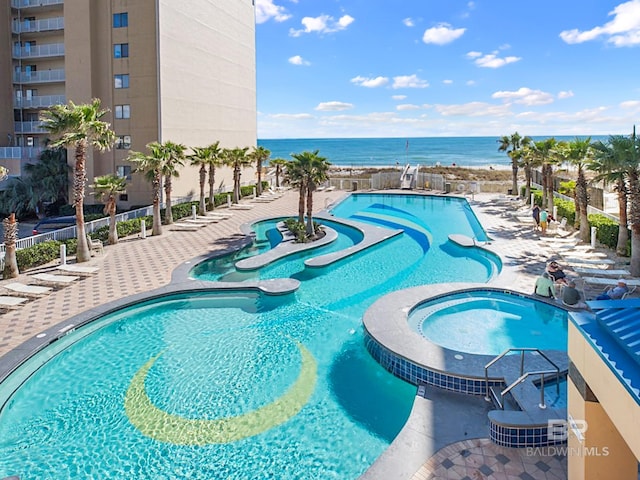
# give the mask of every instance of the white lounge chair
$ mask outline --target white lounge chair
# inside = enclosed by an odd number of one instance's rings
[[[181,222],[177,222],[170,225],[170,230],[177,231],[195,231],[207,225],[204,223]]]
[[[30,275],[30,277],[41,282],[50,284],[61,285],[67,285],[76,281],[81,277],[77,276],[65,275],[61,275],[46,273],[39,273]]]
[[[618,278],[593,277],[582,277],[583,281],[589,284],[596,285],[615,286],[618,282]],[[635,287],[640,286],[640,279],[624,279],[625,283],[630,287],[633,286]]]
[[[5,284],[1,286],[12,293],[13,293],[30,297],[40,297],[49,294],[53,289],[49,287],[34,285],[29,285],[18,282],[13,283]]]
[[[233,204],[228,208],[235,210],[249,210],[253,208],[253,205],[243,204]]]
[[[618,278],[624,276],[630,276],[630,271],[623,269],[609,269],[591,268],[575,267],[574,269],[576,273],[593,276],[612,276]]]
[[[229,212],[211,211],[210,211],[206,213],[206,216],[209,217],[220,219],[227,219],[233,216],[233,214]]]
[[[0,309],[7,309],[5,310],[13,309],[23,304],[29,300],[23,297],[9,296],[0,296]]]
[[[85,266],[73,264],[64,264],[66,265],[61,265],[57,267],[57,269],[65,272],[74,273],[80,275],[91,275],[99,271],[98,267]]]

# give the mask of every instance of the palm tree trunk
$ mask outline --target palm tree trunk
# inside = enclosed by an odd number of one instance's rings
[[[233,175],[234,180],[233,203],[239,203],[240,195],[240,167],[238,163],[237,162],[234,166],[234,170]]]
[[[18,229],[18,225],[15,219],[15,213],[11,213],[9,217],[3,220],[4,232],[5,254],[5,265],[3,273],[3,279],[19,277],[19,272],[16,254],[16,242]]]
[[[86,178],[85,162],[86,150],[86,142],[80,142],[76,145],[75,154],[74,181],[73,189],[76,218],[77,241],[76,262],[80,263],[90,261],[91,255],[86,236],[83,207]]]
[[[618,179],[616,188],[618,200],[619,212],[619,229],[616,250],[617,254],[623,256],[627,256],[627,244],[629,240],[629,236],[627,212],[628,205],[626,187],[623,179]]]
[[[518,165],[517,158],[512,158],[512,194],[515,195],[519,196],[518,185]]]
[[[262,162],[258,160],[257,165],[257,183],[256,188],[257,194],[258,196],[262,195]]]
[[[279,177],[281,172],[280,165],[277,165],[276,167],[275,176],[276,188],[279,188],[280,186]]]
[[[580,227],[579,234],[580,240],[588,244],[590,240],[590,227],[589,225],[587,208],[588,204],[588,195],[586,181],[582,167],[578,165],[578,175],[576,183],[575,192],[576,212],[579,216]]]
[[[200,189],[199,210],[199,214],[203,216],[206,212],[205,197],[206,169],[205,164],[202,164],[199,170],[199,183]]]
[[[160,175],[157,171],[152,184],[153,194],[153,218],[152,235],[162,235],[161,220],[160,197],[160,186],[161,180]]]
[[[215,207],[214,191],[215,189],[215,167],[212,163],[209,167],[209,174],[208,178],[209,184],[209,210],[213,210]]]
[[[629,216],[629,221],[631,228],[631,252],[630,271],[632,276],[636,277],[640,276],[640,184],[637,170],[633,170],[628,173],[629,189],[629,201],[630,205]]]
[[[109,227],[108,242],[110,245],[114,245],[118,243],[118,238],[116,216],[116,201],[114,195],[110,195],[107,203],[107,207],[108,213],[110,217]]]
[[[301,182],[300,185],[299,199],[298,212],[298,222],[300,223],[304,223],[305,203],[306,190],[306,186],[305,182]]]
[[[165,224],[170,225],[173,223],[172,207],[171,198],[172,184],[172,180],[171,175],[165,175],[165,203],[166,207],[165,212]]]
[[[525,167],[525,198],[526,204],[530,204],[531,192],[531,181],[532,173],[531,168],[532,167],[529,166]]]
[[[306,226],[306,233],[308,237],[312,237],[314,233],[313,220],[313,191],[315,190],[315,186],[311,181],[307,187],[306,204],[307,211]]]
[[[553,168],[551,165],[547,165],[548,170],[547,181],[547,208],[549,212],[553,212],[554,200],[554,187]]]

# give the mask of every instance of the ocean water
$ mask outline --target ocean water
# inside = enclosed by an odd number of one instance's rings
[[[333,165],[347,167],[361,167],[365,166],[392,167],[409,163],[430,166],[438,164],[445,166],[479,167],[492,165],[497,166],[507,166],[512,163],[506,153],[498,151],[499,137],[423,137],[421,138],[332,138],[310,139],[260,139],[257,144],[271,151],[271,159],[280,158],[291,160],[291,153],[319,150],[319,155],[323,156]],[[570,136],[554,136],[559,141],[570,141],[576,137]],[[533,137],[534,140],[541,140],[549,137]],[[592,140],[605,139],[607,137],[592,137]]]

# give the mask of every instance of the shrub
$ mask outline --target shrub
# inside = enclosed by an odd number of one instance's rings
[[[16,256],[19,270],[24,270],[46,264],[58,258],[60,253],[60,245],[66,244],[66,251],[68,255],[75,255],[77,248],[77,241],[75,238],[62,241],[64,242],[53,240],[37,244],[28,248],[22,249],[16,251]]]
[[[619,231],[619,223],[601,214],[590,214],[588,217],[590,226],[597,228],[596,238],[599,243],[615,250],[617,247],[617,243]],[[630,257],[631,251],[631,245],[628,241],[626,255]],[[629,231],[629,238],[631,238],[631,234]]]
[[[575,223],[575,205],[573,201],[566,200],[555,198],[554,200],[554,204],[557,208],[558,218],[565,217],[567,218],[567,224],[573,226]]]

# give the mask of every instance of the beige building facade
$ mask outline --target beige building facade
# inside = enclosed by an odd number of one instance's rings
[[[154,141],[173,141],[188,146],[203,146],[219,141],[221,147],[252,147],[257,142],[254,4],[252,0],[194,0],[186,4],[169,0],[3,0],[0,9],[0,122],[0,165],[8,167],[10,176],[20,176],[26,163],[35,161],[47,138],[39,123],[40,112],[51,105],[65,102],[83,103],[97,97],[110,112],[105,116],[118,138],[113,149],[104,153],[94,152],[87,163],[87,178],[115,172],[129,179],[127,191],[119,201],[121,207],[150,204],[150,186],[125,159],[132,150],[145,151],[145,144]],[[186,166],[174,183],[174,198],[198,192],[197,168]],[[232,187],[230,168],[218,169],[216,185],[225,190]],[[255,181],[253,170],[247,169],[241,178],[246,184]]]

